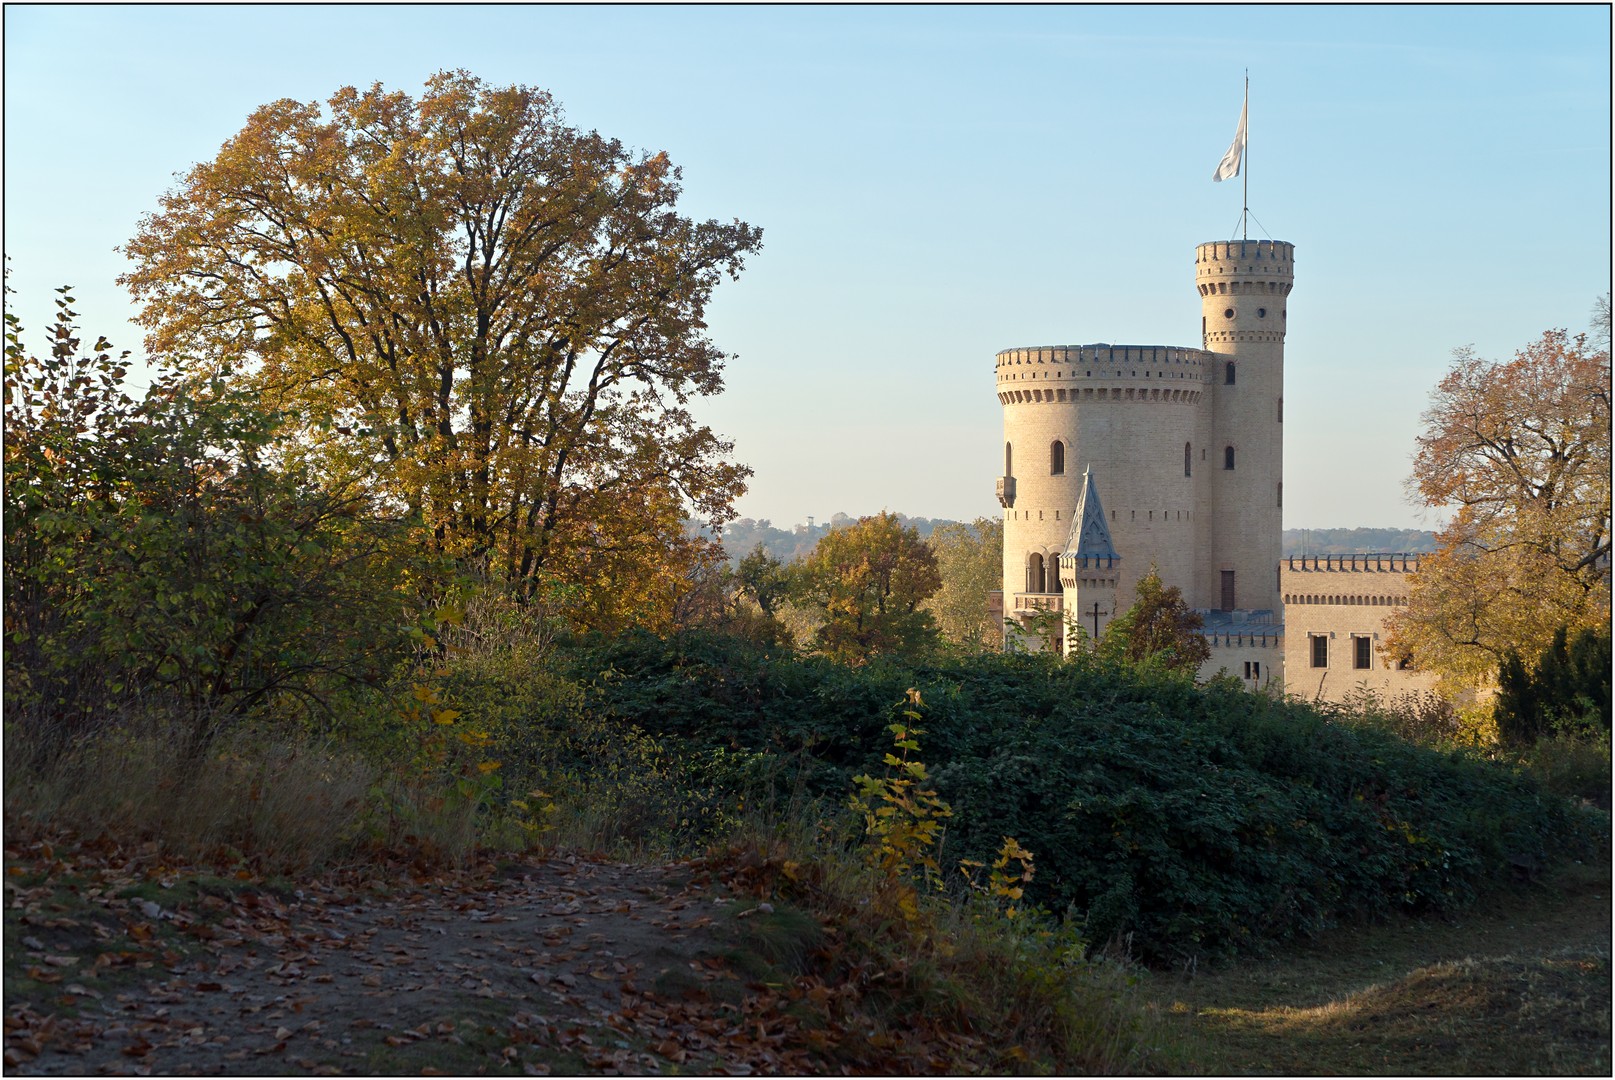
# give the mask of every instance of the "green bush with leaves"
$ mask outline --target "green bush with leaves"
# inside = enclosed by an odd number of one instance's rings
[[[124,391],[128,354],[115,358],[104,338],[84,356],[66,289],[62,291],[48,356],[29,352],[14,315],[7,313],[5,376],[5,633],[8,718],[68,738],[114,722],[137,702],[142,716],[167,715],[182,724],[176,751],[193,758],[232,720],[273,717],[331,727],[387,682],[424,633],[401,586],[415,567],[403,525],[355,489],[336,486],[291,461],[275,415],[221,376],[195,382],[167,373],[138,402]]]
[[[1601,729],[1607,735],[1611,725],[1611,633],[1608,627],[1582,629],[1572,640],[1563,625],[1529,669],[1516,650],[1508,650],[1500,666],[1495,711],[1498,733],[1506,745],[1522,748],[1565,728]]]
[[[1442,752],[1409,744],[1392,733],[1218,682],[1203,688],[1168,671],[1138,669],[1091,657],[1062,662],[1039,656],[984,656],[911,664],[875,661],[857,669],[706,636],[660,640],[647,636],[574,644],[567,655],[590,712],[694,745],[725,746],[801,763],[808,794],[844,792],[857,774],[879,775],[888,749],[890,706],[912,686],[924,695],[929,785],[953,808],[938,863],[993,862],[1008,835],[1036,854],[1039,871],[1026,890],[1027,903],[1072,913],[1091,942],[1129,935],[1134,949],[1150,959],[1260,951],[1347,918],[1462,908],[1517,858],[1540,860],[1592,850],[1609,825],[1545,791],[1518,769],[1465,752]]]

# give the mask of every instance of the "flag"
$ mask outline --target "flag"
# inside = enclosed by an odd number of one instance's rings
[[[1212,179],[1217,182],[1235,177],[1239,175],[1246,143],[1248,100],[1248,89],[1241,113],[1236,134],[1229,148],[1220,162]]]

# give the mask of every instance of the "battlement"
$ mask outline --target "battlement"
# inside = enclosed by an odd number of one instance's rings
[[[1287,242],[1266,240],[1243,241],[1219,241],[1197,245],[1196,253],[1196,271],[1199,278],[1234,275],[1268,278],[1294,279],[1294,245]]]
[[[996,363],[1002,376],[1003,369],[1019,365],[1062,364],[1087,368],[1100,367],[1130,368],[1134,365],[1149,364],[1197,369],[1220,358],[1203,350],[1179,347],[1118,345],[1101,343],[1081,346],[1050,346],[1005,349],[996,354]]]
[[[1291,571],[1302,572],[1345,573],[1386,572],[1411,573],[1418,571],[1420,559],[1419,554],[1399,553],[1359,553],[1294,557],[1286,557],[1286,568]]]
[[[1202,350],[1160,346],[1117,346],[1100,344],[1083,346],[1056,346],[1002,350],[996,355],[998,394],[1001,403],[1113,401],[1198,401],[1204,385],[1210,382],[1216,355]]]

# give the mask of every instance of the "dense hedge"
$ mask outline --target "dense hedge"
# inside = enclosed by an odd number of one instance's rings
[[[983,857],[1011,834],[1037,855],[1032,900],[1084,920],[1090,941],[1130,934],[1134,950],[1153,960],[1258,950],[1347,917],[1462,907],[1487,880],[1508,876],[1510,863],[1540,864],[1561,855],[1591,850],[1607,823],[1541,790],[1525,775],[1480,758],[1419,748],[1383,732],[1332,719],[1303,704],[1252,695],[1233,684],[1196,687],[1186,679],[1087,662],[1020,656],[963,657],[927,665],[875,664],[856,669],[761,649],[727,638],[691,636],[665,641],[644,635],[576,647],[567,656],[590,712],[696,748],[725,747],[793,756],[805,764],[809,786],[825,794],[849,791],[856,771],[879,771],[894,705],[910,685],[925,699],[923,753],[941,795],[953,805],[944,861]]]

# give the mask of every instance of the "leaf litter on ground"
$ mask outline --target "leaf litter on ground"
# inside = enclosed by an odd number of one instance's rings
[[[8,828],[5,880],[6,956],[5,1063],[16,1075],[477,1072],[535,1075],[580,1070],[631,1075],[673,1070],[739,1074],[862,1071],[928,1072],[983,1059],[981,1039],[922,1022],[900,1037],[850,1022],[865,971],[852,970],[835,986],[819,974],[787,971],[765,981],[735,969],[724,953],[736,916],[774,912],[743,877],[702,861],[632,866],[570,853],[509,865],[486,857],[458,871],[429,871],[403,858],[295,882],[262,879],[247,869],[181,865],[154,847]]]

